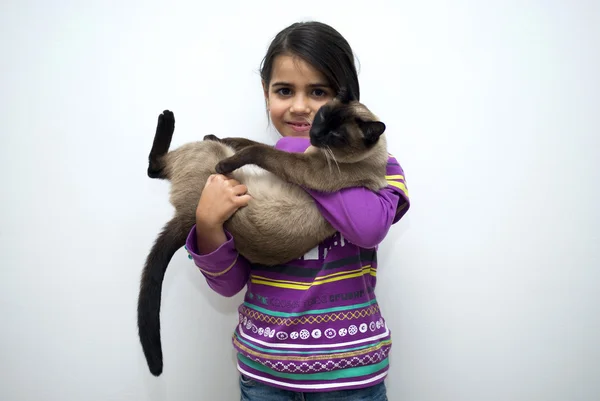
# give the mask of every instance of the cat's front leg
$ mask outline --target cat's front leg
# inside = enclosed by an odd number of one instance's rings
[[[245,165],[250,164],[260,165],[260,163],[264,150],[270,148],[268,145],[256,144],[254,145],[248,146],[238,151],[233,155],[220,161],[216,166],[216,172],[219,174],[228,174]]]
[[[306,154],[286,152],[266,145],[256,145],[248,147],[221,161],[216,167],[217,172],[221,174],[228,174],[241,167],[248,164],[253,164],[266,170],[272,173],[285,181],[298,185],[318,190],[327,189],[335,185],[335,180],[331,180],[326,169],[325,171],[322,158],[314,157]]]

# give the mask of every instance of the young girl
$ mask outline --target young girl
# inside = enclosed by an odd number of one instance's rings
[[[362,188],[353,188],[330,194],[309,191],[323,215],[339,232],[302,258],[271,269],[252,265],[236,251],[234,238],[223,229],[223,223],[239,208],[253,201],[245,186],[225,176],[213,175],[207,182],[199,201],[195,225],[187,239],[187,250],[213,290],[229,298],[247,286],[244,302],[239,308],[239,322],[234,332],[232,342],[237,352],[242,400],[252,401],[319,400],[387,400],[384,379],[387,375],[391,336],[374,294],[377,268],[376,248],[390,229],[408,210],[409,202],[402,169],[391,155],[387,169],[388,187],[378,193]],[[261,76],[269,118],[282,137],[274,147],[289,152],[303,152],[309,145],[309,125],[318,109],[334,97],[341,87],[346,87],[357,101],[361,95],[352,50],[344,38],[330,26],[317,22],[293,23],[274,38],[262,63]]]

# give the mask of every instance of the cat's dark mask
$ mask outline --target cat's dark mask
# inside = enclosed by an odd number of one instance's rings
[[[375,144],[386,129],[385,123],[378,121],[365,121],[358,117],[356,112],[355,105],[349,103],[347,92],[341,92],[337,98],[340,102],[334,101],[324,105],[317,112],[313,120],[310,135],[311,145],[318,147],[325,147],[336,148],[349,146],[355,148],[369,148]]]

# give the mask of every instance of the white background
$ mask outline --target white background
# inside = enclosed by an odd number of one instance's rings
[[[214,1],[8,1],[0,6],[1,134],[0,317],[1,401],[176,401],[240,399],[230,340],[242,294],[228,300],[212,293],[183,250],[177,253],[166,275],[162,307],[165,373],[157,379],[148,372],[137,337],[136,314],[139,275],[147,253],[158,231],[171,215],[167,183],[146,177],[147,159],[158,115],[165,107],[174,110],[177,121],[173,147],[206,135],[245,136],[274,144],[278,136],[267,127],[258,68],[270,40],[280,29],[297,20],[315,19],[332,24],[350,41],[360,62],[361,99],[387,123],[390,150],[404,166],[413,206],[381,246],[378,295],[395,338],[388,387],[391,401],[592,401],[600,399],[600,359],[599,140],[600,6],[594,1],[342,1]]]

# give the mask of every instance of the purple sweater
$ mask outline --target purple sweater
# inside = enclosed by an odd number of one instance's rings
[[[251,264],[236,251],[234,238],[226,231],[227,241],[210,254],[200,255],[197,248],[195,227],[190,231],[186,245],[187,250],[213,290],[224,296],[233,296],[246,287],[244,302],[239,306],[239,320],[233,334],[232,343],[238,354],[238,370],[245,375],[266,384],[294,391],[327,391],[367,387],[383,381],[388,371],[391,334],[380,311],[375,294],[377,263],[376,249],[389,230],[407,211],[410,205],[403,170],[390,154],[386,176],[389,186],[377,193],[363,188],[350,188],[330,195],[309,190],[322,214],[338,232],[301,258],[280,266],[268,268]],[[309,145],[308,139],[287,137],[279,140],[274,147],[289,152],[303,152]]]

